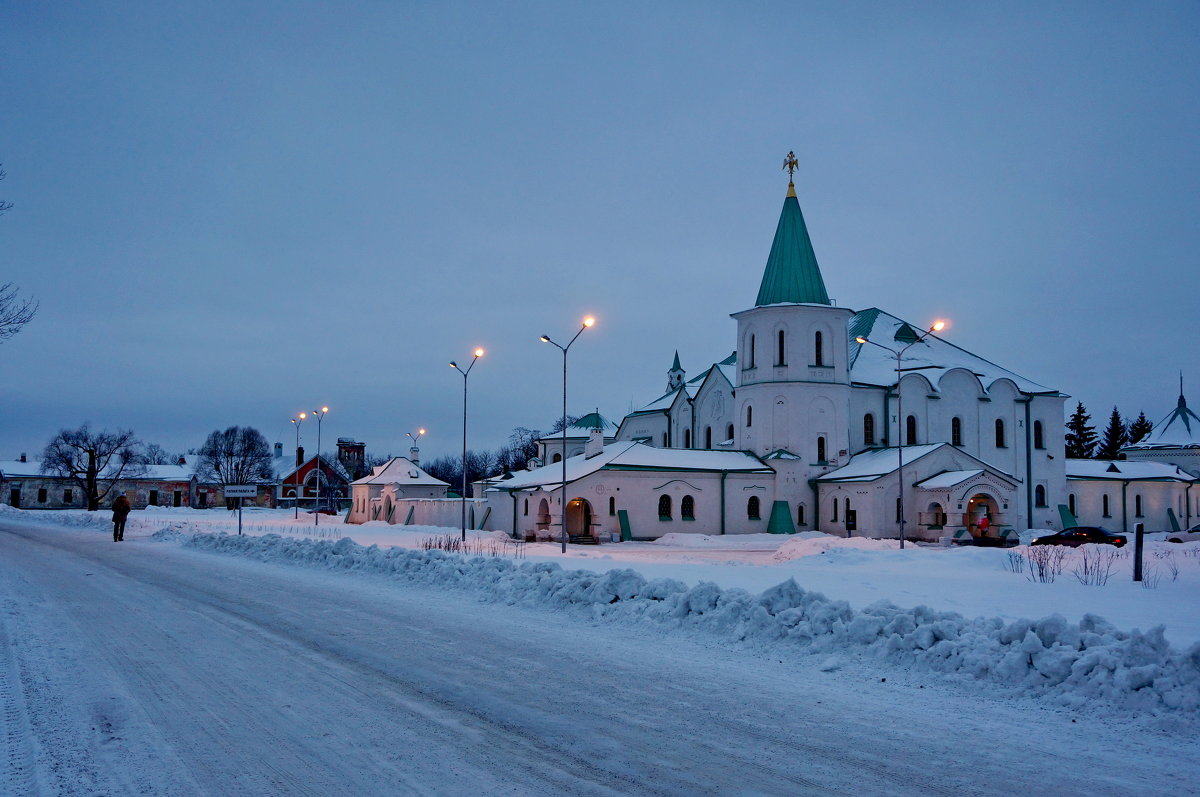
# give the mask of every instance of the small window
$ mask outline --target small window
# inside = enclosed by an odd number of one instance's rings
[[[1139,493],[1135,497],[1135,517],[1143,517],[1142,497]]]
[[[997,448],[1002,448],[1006,447],[1005,427],[1003,419],[996,419],[995,424],[995,444]]]
[[[667,433],[662,433],[662,447],[669,447],[669,439]]]
[[[752,333],[749,338],[749,347],[748,368],[752,369],[756,367],[756,352],[755,337]]]
[[[797,525],[801,526],[805,525],[805,508],[804,504],[799,504],[797,507]]]
[[[48,493],[46,488],[38,488],[38,495],[37,499],[39,503],[46,503],[48,498]]]
[[[831,522],[837,522],[838,518],[839,502],[836,497],[832,500],[831,513]]]
[[[681,519],[690,521],[695,519],[694,502],[694,498],[689,495],[682,497],[680,507]]]
[[[726,439],[730,441],[734,440],[735,436],[735,429],[733,424],[729,424],[727,428],[727,435]]]
[[[73,489],[64,489],[63,496],[63,502],[68,505],[73,503]]]
[[[752,407],[747,405],[746,410],[746,427],[748,428],[752,426]]]
[[[1106,518],[1111,518],[1110,509],[1110,505],[1109,496],[1106,494],[1102,496],[1102,516]]]
[[[821,436],[817,438],[817,460],[818,464],[824,464],[826,461],[826,441],[825,437]]]
[[[863,424],[863,443],[867,446],[875,445],[875,420],[873,414],[869,413],[864,415]]]
[[[610,496],[608,500],[608,511],[610,516],[614,516],[617,514],[616,507],[615,496]]]
[[[823,347],[823,337],[821,332],[817,331],[814,336],[814,366],[824,366]]]
[[[690,429],[685,429],[683,434],[684,444],[684,448],[691,449],[691,434]]]
[[[668,521],[672,519],[672,503],[670,495],[663,495],[659,497],[658,506],[658,512],[660,521]]]
[[[1035,505],[1038,507],[1047,507],[1046,494],[1046,487],[1040,484],[1035,486]]]
[[[528,517],[529,511],[529,498],[524,498],[523,514]]]
[[[908,415],[906,421],[906,445],[917,445],[917,418],[913,415]]]
[[[1043,426],[1042,422],[1040,420],[1034,422],[1033,430],[1034,446],[1037,449],[1045,449]]]
[[[751,520],[761,520],[760,503],[758,496],[752,496],[748,499],[747,506],[747,517]]]
[[[777,366],[782,366],[786,365],[785,334],[783,330],[779,330],[777,334]]]
[[[1074,494],[1069,494],[1068,499],[1068,507],[1071,514],[1074,515],[1076,512],[1076,500]]]
[[[155,489],[149,491],[148,505],[153,506],[158,506],[159,502],[159,491]]]
[[[712,449],[712,431],[711,427],[705,427],[705,449]]]
[[[953,417],[951,423],[951,444],[955,446],[963,446],[962,427],[962,420],[958,417]]]
[[[560,453],[555,453],[552,458],[552,463],[557,463],[562,461],[562,457]]]

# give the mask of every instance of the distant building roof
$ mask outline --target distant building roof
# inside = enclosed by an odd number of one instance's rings
[[[1155,481],[1197,481],[1196,477],[1171,464],[1159,462],[1146,461],[1077,459],[1066,459],[1065,464],[1066,477],[1070,480]]]
[[[1127,446],[1122,450],[1140,450],[1182,448],[1200,448],[1200,418],[1187,407],[1185,398],[1181,391],[1175,409],[1154,427],[1151,433],[1146,439]]]
[[[424,471],[410,460],[404,457],[394,457],[387,462],[374,468],[370,474],[351,483],[355,485],[374,484],[395,484],[407,486],[442,486],[449,487],[448,483],[434,477]]]

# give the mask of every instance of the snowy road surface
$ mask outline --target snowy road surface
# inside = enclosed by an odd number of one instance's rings
[[[1030,700],[974,696],[963,686],[853,666],[822,673],[807,659],[781,661],[699,640],[593,623],[570,615],[481,603],[462,594],[361,575],[329,573],[185,550],[174,544],[137,541],[115,544],[101,533],[4,522],[0,524],[0,786],[1,794],[558,794],[1195,794],[1198,770],[1187,742],[1094,713],[1044,709]]]

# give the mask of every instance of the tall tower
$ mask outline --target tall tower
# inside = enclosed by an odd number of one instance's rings
[[[782,449],[800,457],[801,478],[811,478],[846,460],[841,452],[849,450],[849,407],[850,391],[847,326],[853,311],[831,306],[790,174],[798,164],[790,151],[783,167],[789,171],[789,185],[754,307],[731,315],[738,323],[738,376],[735,394],[735,423],[737,447],[761,455]]]

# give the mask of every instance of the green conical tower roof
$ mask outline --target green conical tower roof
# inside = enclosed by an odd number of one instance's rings
[[[756,302],[756,306],[784,303],[807,303],[831,305],[793,185],[790,181],[789,186]]]
[[[676,350],[672,367],[670,371],[682,371],[681,364],[679,358],[678,351]]]

